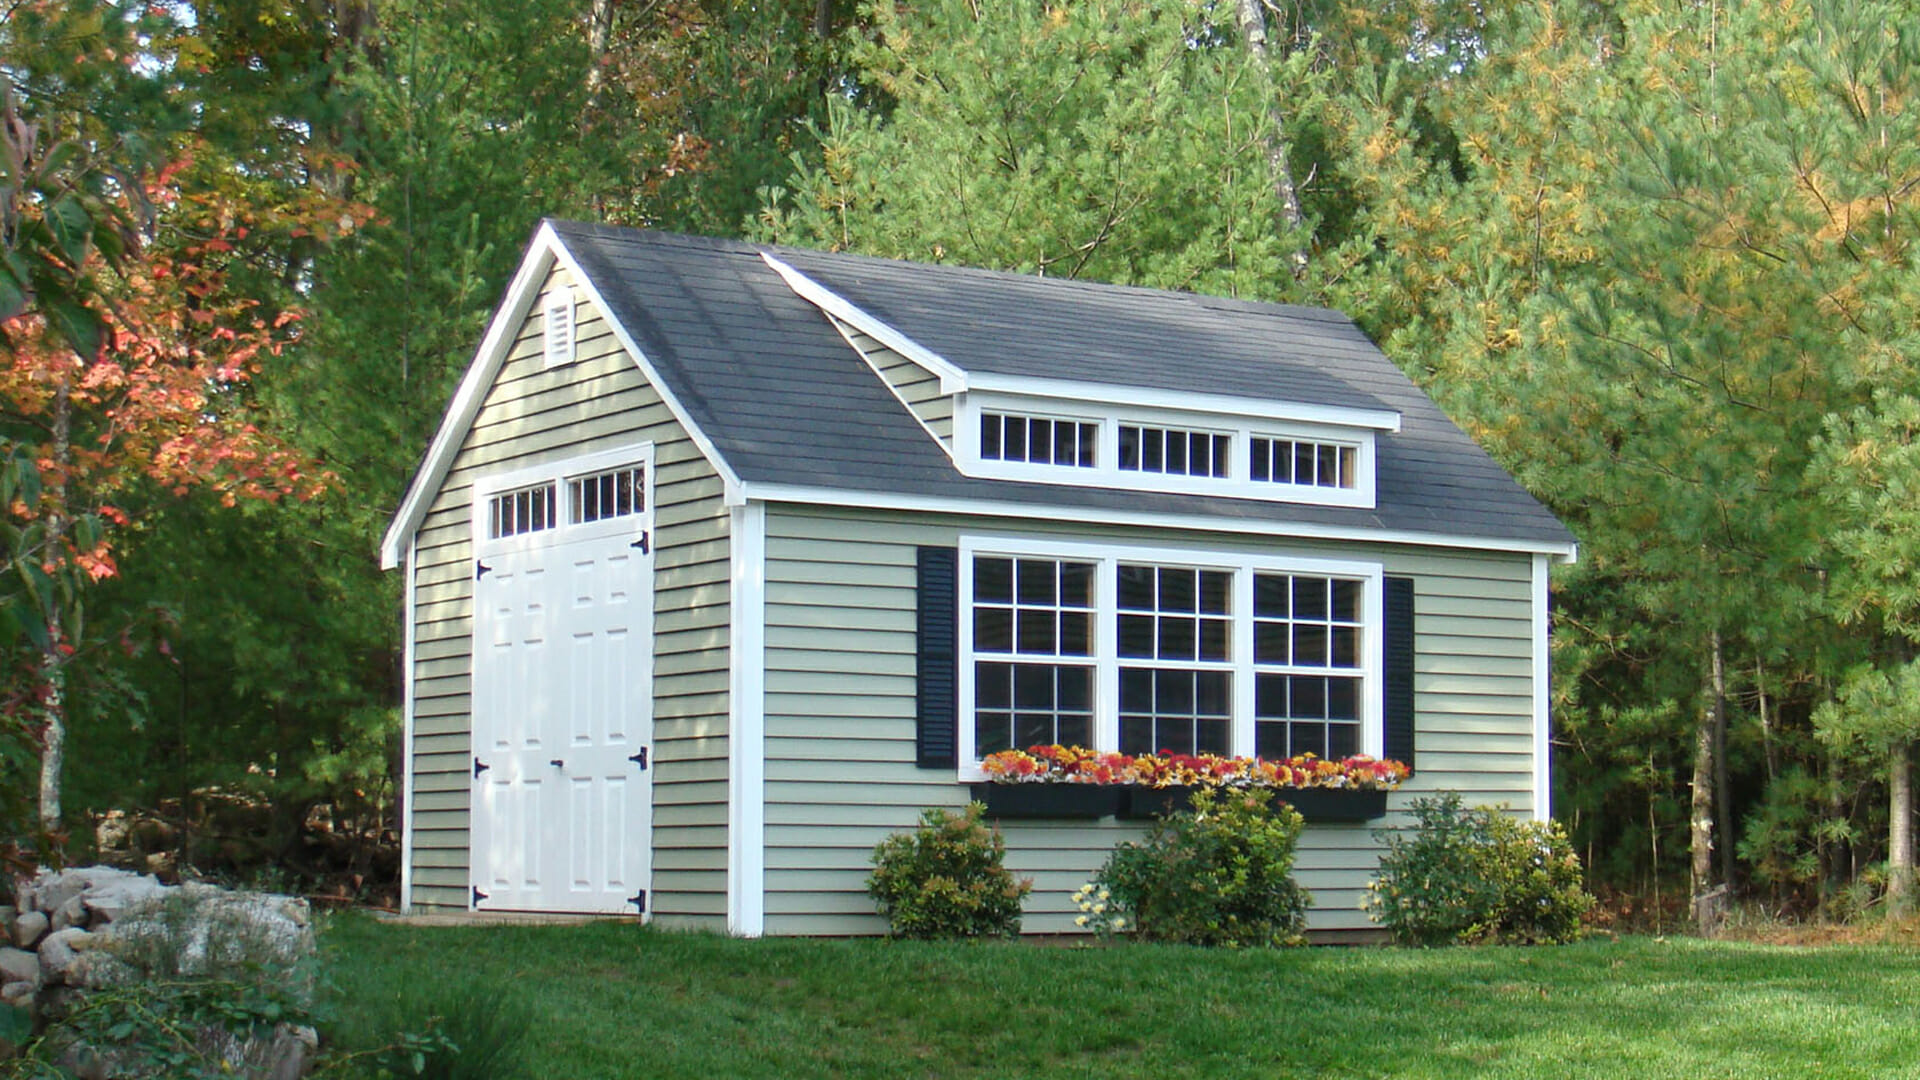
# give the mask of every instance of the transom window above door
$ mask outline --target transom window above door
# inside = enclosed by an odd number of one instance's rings
[[[652,444],[644,444],[628,448],[586,455],[567,460],[477,477],[474,482],[474,542],[489,550],[561,543],[588,537],[634,534],[635,547],[646,545],[652,498]]]
[[[1382,568],[1374,563],[1211,553],[1056,541],[962,539],[960,568],[961,670],[960,757],[963,773],[997,750],[1058,743],[1129,754],[1205,752],[1281,758],[1309,751],[1324,757],[1382,753]]]

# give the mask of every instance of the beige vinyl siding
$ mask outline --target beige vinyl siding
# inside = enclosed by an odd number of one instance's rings
[[[836,319],[834,325],[895,394],[950,452],[952,448],[953,398],[941,390],[938,376],[868,335]]]
[[[1049,527],[1043,523],[774,507],[768,513],[766,608],[766,931],[771,934],[865,934],[885,930],[863,888],[871,850],[885,835],[914,826],[923,806],[962,806],[968,795],[951,770],[923,770],[914,766],[915,547],[957,544],[961,533],[1047,536],[1291,555],[1379,560],[1390,574],[1415,578],[1418,775],[1391,802],[1385,822],[1310,825],[1301,843],[1297,878],[1316,895],[1310,925],[1319,932],[1369,928],[1357,905],[1378,858],[1373,829],[1406,823],[1409,799],[1441,788],[1459,790],[1469,803],[1502,803],[1532,811],[1531,557],[1389,546],[1283,542],[1160,530]],[[1088,879],[1116,842],[1142,834],[1140,825],[1106,820],[1094,823],[1005,821],[1009,867],[1035,881],[1024,926],[1030,932],[1072,931],[1068,894]]]
[[[543,308],[548,291],[571,283],[564,268],[555,267],[532,307],[417,535],[414,666],[413,902],[424,908],[466,908],[469,888],[470,696],[473,561],[470,513],[474,477],[652,441],[655,446],[654,807],[652,908],[658,918],[718,929],[724,926],[726,897],[729,539],[722,481],[616,339],[601,312],[576,289],[576,361],[543,369]]]

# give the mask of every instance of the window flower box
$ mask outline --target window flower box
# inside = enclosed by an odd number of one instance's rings
[[[1290,804],[1307,822],[1360,822],[1384,817],[1386,810],[1386,789],[1274,788],[1275,801]],[[1189,798],[1198,785],[1174,785],[1163,787],[1136,786],[1127,787],[1127,801],[1119,816],[1131,819],[1147,819],[1186,809]]]
[[[1358,822],[1381,818],[1386,812],[1386,792],[1397,787],[1410,771],[1399,762],[1355,756],[1335,762],[1306,755],[1282,761],[1195,755],[1125,755],[1095,753],[1078,747],[1036,746],[1027,751],[1009,750],[990,755],[981,765],[992,780],[971,785],[972,798],[986,805],[988,817],[1086,819],[1110,816],[1143,820],[1186,808],[1192,792],[1202,786],[1269,790],[1311,822]]]
[[[1124,807],[1126,790],[1117,786],[1078,783],[987,783],[971,784],[971,799],[985,804],[987,817],[1001,819],[1093,819],[1120,814]]]

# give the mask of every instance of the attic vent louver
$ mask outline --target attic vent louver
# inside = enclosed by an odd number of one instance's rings
[[[572,362],[574,358],[574,299],[570,288],[558,287],[547,297],[544,310],[544,366],[550,368]]]

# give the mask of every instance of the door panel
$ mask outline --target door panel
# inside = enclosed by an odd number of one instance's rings
[[[652,555],[643,541],[651,515],[625,513],[619,518],[513,536],[493,546],[476,536],[483,571],[475,582],[473,745],[476,762],[472,832],[475,906],[483,909],[631,914],[634,896],[651,885],[651,771],[642,767],[652,734]]]

